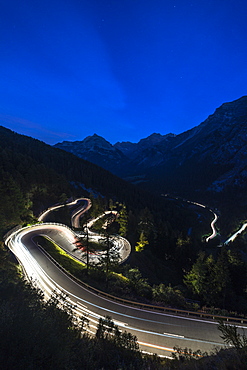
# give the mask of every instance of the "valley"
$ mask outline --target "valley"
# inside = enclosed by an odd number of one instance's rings
[[[14,261],[14,269],[18,271],[18,261],[25,266],[18,279],[26,284],[25,276],[33,276],[49,302],[54,288],[69,295],[70,307],[77,305],[80,313],[89,314],[93,334],[97,332],[96,320],[103,317],[109,312],[121,330],[129,329],[144,351],[161,354],[170,357],[174,346],[186,346],[204,351],[225,344],[217,330],[217,320],[221,317],[244,327],[247,313],[247,265],[246,261],[247,247],[245,232],[247,215],[246,206],[246,129],[247,119],[246,96],[233,102],[224,104],[197,127],[178,135],[166,135],[154,134],[138,143],[119,143],[112,145],[96,134],[76,144],[76,150],[73,143],[58,147],[53,147],[30,137],[18,134],[0,126],[0,193],[3,200],[0,204],[0,236],[10,235],[14,227],[16,231],[6,243],[17,257]],[[7,260],[15,257],[2,244],[2,253],[7,253],[2,262],[1,272],[4,286]],[[65,244],[70,252],[83,260],[84,267],[77,265],[62,250]],[[107,253],[108,249],[116,255],[116,250],[123,252],[121,266]],[[103,224],[107,227],[104,231],[105,242],[101,251],[99,231]],[[73,279],[68,278],[68,273],[83,281],[87,288],[79,288]],[[96,254],[100,255],[98,266],[94,268],[88,252],[90,248],[91,257]],[[101,265],[100,258],[107,255],[108,263]],[[113,215],[108,225],[107,216]],[[99,251],[93,252],[96,243]]]
[[[221,230],[225,238],[231,232],[232,228],[239,218],[246,219],[246,178],[247,164],[246,153],[247,97],[244,96],[232,102],[225,103],[199,125],[187,131],[177,135],[173,134],[162,135],[158,134],[153,134],[137,143],[119,142],[113,145],[96,134],[79,142],[62,142],[54,146],[70,152],[82,158],[88,159],[90,154],[90,160],[121,177],[137,185],[147,191],[158,195],[167,193],[176,196],[183,197],[207,204],[212,208],[219,208],[222,218]],[[229,214],[232,219],[229,225]]]
[[[63,268],[43,250],[41,238],[37,239],[38,235],[44,236],[63,249],[75,258],[84,262],[73,250],[73,246],[77,237],[76,233],[63,225],[45,223],[21,229],[9,235],[5,241],[6,245],[11,249],[21,263],[26,275],[42,291],[48,300],[54,290],[67,295],[66,302],[73,306],[73,315],[87,315],[89,322],[89,330],[95,334],[94,325],[95,318],[99,319],[110,314],[113,320],[120,328],[122,327],[138,337],[138,341],[141,349],[163,356],[170,357],[174,346],[186,347],[190,342],[190,348],[195,351],[199,348],[203,351],[209,351],[218,346],[219,348],[224,345],[217,329],[217,315],[213,315],[182,310],[178,310],[167,307],[152,306],[133,302],[117,298],[81,283],[65,273]],[[75,206],[70,215],[73,221],[75,213],[81,211],[80,218],[88,209],[89,199],[80,199],[67,204],[67,207]],[[65,206],[57,205],[44,212],[40,219],[48,218],[50,213]],[[246,321],[242,318],[227,318],[244,329]],[[195,206],[206,208],[199,203]],[[115,254],[117,249],[113,247]],[[94,264],[93,259],[90,264]],[[163,345],[165,339],[166,346]]]

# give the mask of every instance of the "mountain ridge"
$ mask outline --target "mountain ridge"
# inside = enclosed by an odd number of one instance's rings
[[[228,186],[245,186],[247,167],[246,147],[247,135],[247,95],[230,102],[224,103],[219,107],[200,124],[178,135],[172,134],[163,135],[155,133],[141,140],[137,143],[125,142],[118,142],[113,145],[101,138],[101,143],[107,145],[107,151],[95,146],[90,159],[88,154],[79,153],[82,157],[102,166],[117,175],[142,186],[147,190],[153,190],[159,192],[178,192],[185,193],[190,190],[190,192],[207,191],[219,192]],[[80,143],[93,141],[96,137],[92,136],[85,139]],[[67,151],[66,144],[58,146]],[[71,150],[74,144],[70,142]]]

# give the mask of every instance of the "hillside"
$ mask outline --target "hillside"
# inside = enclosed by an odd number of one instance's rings
[[[184,209],[178,210],[178,206],[162,198],[146,192],[129,183],[98,166],[79,158],[72,154],[55,148],[35,139],[22,135],[17,134],[3,127],[0,127],[0,166],[1,176],[0,184],[1,198],[6,200],[0,203],[1,226],[3,231],[9,226],[32,219],[33,215],[37,215],[45,208],[55,203],[60,202],[72,197],[92,194],[94,197],[101,196],[105,198],[106,206],[109,199],[125,203],[132,214],[137,215],[147,207],[153,215],[157,215],[161,221],[172,226],[174,230],[182,231],[188,229],[189,225],[182,221],[185,213],[193,216],[193,212]],[[169,216],[173,213],[173,219]]]
[[[247,95],[232,102],[226,103],[221,106],[201,124],[189,130],[178,135],[170,134],[165,135],[153,134],[137,143],[125,142],[119,142],[113,145],[97,135],[90,136],[79,142],[65,142],[54,145],[71,152],[82,158],[87,159],[133,182],[143,183],[144,188],[160,192],[176,192],[181,195],[210,192],[218,193],[229,187],[245,188],[247,172],[247,150],[246,146],[247,132]]]
[[[43,210],[43,209],[52,204],[72,196],[81,195],[81,193],[99,195],[116,198],[120,201],[132,203],[134,208],[136,202],[144,207],[148,201],[145,197],[145,193],[137,189],[130,184],[98,166],[58,149],[56,149],[36,139],[15,133],[8,129],[0,126],[0,149],[1,195],[5,200],[4,205],[1,201],[1,207],[6,210],[0,213],[2,218],[2,226],[9,219],[16,218],[16,222],[20,213],[25,218],[25,212],[32,210],[36,215]]]
[[[5,232],[16,224],[35,221],[35,217],[46,207],[57,202],[63,202],[69,197],[92,195],[96,203],[104,202],[103,207],[108,207],[110,200],[122,202],[126,204],[128,224],[127,236],[134,246],[138,240],[148,242],[143,251],[131,255],[129,272],[134,273],[135,282],[134,287],[140,289],[141,299],[145,301],[153,291],[159,302],[164,302],[175,306],[179,304],[178,298],[187,304],[185,297],[190,297],[203,305],[219,307],[247,312],[246,288],[246,263],[240,258],[245,250],[237,245],[232,251],[209,246],[202,242],[203,233],[210,231],[211,212],[178,199],[171,199],[151,194],[117,177],[103,169],[70,153],[55,148],[29,137],[17,134],[0,126],[0,188],[1,198],[0,211],[1,233]],[[43,332],[33,341],[31,358],[22,363],[26,365],[31,362],[37,368],[37,361],[43,366],[43,355],[48,353],[54,363],[72,364],[75,360],[77,364],[87,361],[93,363],[92,367],[104,363],[102,353],[110,349],[116,359],[129,357],[129,361],[126,365],[122,362],[123,368],[135,368],[131,361],[137,361],[136,368],[146,368],[139,354],[135,360],[130,354],[124,353],[106,343],[104,348],[95,346],[97,339],[91,342],[87,336],[79,342],[79,334],[65,314],[55,313],[57,301],[54,297],[47,305],[28,288],[10,280],[14,277],[8,275],[8,258],[4,252],[0,272],[2,284],[1,306],[3,311],[2,339],[9,344],[4,346],[4,357],[14,341],[17,361],[24,361],[23,354],[30,346],[30,338],[26,329],[27,321],[32,332]],[[57,324],[54,338],[50,337],[49,326],[51,321],[50,314]],[[60,332],[74,344],[72,349],[68,341],[61,343],[57,339]],[[156,364],[148,364],[147,368],[162,368],[158,361]],[[81,356],[81,362],[78,360],[78,353],[83,353],[84,348],[89,356]],[[208,282],[201,288],[201,279]],[[101,355],[102,359],[92,355],[94,352]],[[207,254],[203,252],[197,253],[203,249],[207,249]],[[147,276],[153,286],[147,284]],[[177,138],[172,136],[168,141]],[[201,290],[196,289],[198,283]],[[56,322],[56,316],[61,318]],[[75,347],[80,349],[74,352]]]
[[[223,190],[228,186],[245,186],[246,181],[247,157],[246,143],[247,125],[247,95],[235,101],[224,104],[198,126],[175,137],[165,143],[161,142],[142,153],[141,158],[135,160],[136,166],[145,169],[146,178],[160,189],[164,187],[169,187],[169,183],[175,186],[176,190],[191,190],[196,192],[209,191],[219,192]],[[155,178],[153,182],[153,175]]]
[[[75,155],[91,162],[110,171],[115,174],[121,175],[121,168],[130,166],[130,161],[122,152],[122,151],[112,145],[107,141],[103,138],[95,134],[92,136],[86,137],[84,140],[80,141],[71,142],[67,141],[60,143],[55,144],[54,147],[62,149]]]
[[[104,152],[104,163],[100,162],[102,166],[109,169],[128,181],[148,191],[152,191],[159,195],[167,193],[195,200],[204,202],[221,211],[223,216],[221,227],[225,228],[226,235],[239,221],[247,218],[246,207],[247,202],[246,198],[247,190],[246,180],[247,176],[247,95],[239,99],[222,105],[200,125],[178,135],[170,134],[166,135],[154,134],[136,143],[124,142],[112,145],[108,142],[107,146],[115,153],[122,152],[122,157],[118,156],[117,160],[108,154],[106,160],[106,152]],[[94,157],[101,156],[101,152],[97,146],[92,146],[95,137],[89,137],[84,140],[91,143],[91,150]],[[77,146],[72,141],[69,145],[70,151]],[[62,143],[61,148],[68,150],[68,146]],[[105,139],[96,137],[101,143],[105,143]],[[80,157],[85,156],[80,150]]]

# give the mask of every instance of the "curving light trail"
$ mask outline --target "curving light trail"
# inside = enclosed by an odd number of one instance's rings
[[[211,221],[212,234],[208,237],[206,238],[206,242],[210,241],[209,240],[214,238],[217,234],[217,232],[215,226],[216,221],[217,223],[218,218],[217,214],[212,211],[210,212],[213,212],[214,216],[214,218],[212,222]]]
[[[150,307],[141,309],[132,305],[121,303],[121,300],[115,301],[106,296],[99,296],[96,291],[90,291],[80,285],[73,279],[66,274],[38,247],[34,241],[34,237],[38,235],[45,235],[53,240],[56,244],[61,245],[66,249],[72,247],[75,236],[74,232],[63,225],[45,224],[47,223],[21,229],[9,235],[5,242],[6,244],[16,256],[23,268],[27,277],[33,281],[37,287],[43,291],[46,298],[49,298],[55,289],[58,293],[62,292],[67,295],[67,302],[72,310],[75,317],[87,316],[90,324],[89,332],[94,334],[96,330],[96,325],[100,317],[110,315],[115,323],[123,330],[127,330],[138,337],[140,347],[143,351],[169,357],[172,352],[175,345],[183,348],[188,347],[194,350],[211,351],[214,347],[221,348],[224,344],[217,329],[217,322],[212,320],[194,317],[177,315],[171,313],[152,311]],[[241,328],[246,329],[245,324]]]
[[[97,323],[98,318],[110,315],[118,326],[124,330],[127,330],[138,337],[141,349],[150,352],[165,356],[170,356],[174,346],[178,345],[183,348],[188,346],[194,350],[199,348],[203,350],[211,350],[214,346],[221,347],[223,343],[217,331],[217,323],[188,317],[176,317],[173,315],[160,312],[153,312],[147,309],[141,309],[117,302],[114,302],[108,298],[99,296],[95,293],[87,290],[68,276],[55,265],[37,246],[33,240],[34,236],[44,234],[52,238],[55,242],[60,243],[62,239],[65,244],[70,244],[73,234],[68,228],[56,225],[43,224],[21,229],[7,238],[6,244],[17,257],[24,269],[28,277],[35,282],[36,286],[43,291],[46,297],[50,296],[54,290],[68,294],[68,302],[71,306],[75,316],[88,315],[90,322],[90,330],[95,333],[95,320]]]
[[[247,227],[247,223],[244,223],[240,229],[236,232],[228,239],[223,243],[226,244],[227,244],[235,240],[236,237],[244,231]]]
[[[81,202],[84,202],[79,207],[72,212],[71,219],[71,223],[73,227],[78,228],[80,227],[80,218],[85,212],[89,210],[92,204],[90,198],[79,198],[75,200],[65,204],[56,205],[49,208],[39,216],[38,220],[43,221],[48,214],[53,211],[57,209],[61,208],[65,206],[73,206]],[[65,248],[61,242],[59,246],[68,253],[77,259],[85,263],[87,262],[86,249],[85,251],[75,247],[80,239],[81,235],[75,231],[74,232],[67,230],[62,231],[67,235],[70,234],[71,241],[71,245]],[[118,255],[118,259],[120,264],[127,260],[131,252],[131,246],[128,240],[120,236],[115,236],[110,238],[113,244],[112,251]],[[92,241],[101,242],[104,237],[97,233],[91,232],[90,229],[95,222],[106,215],[111,214],[117,215],[117,211],[106,211],[101,215],[87,223],[85,226],[89,236],[89,240]],[[107,252],[98,250],[98,251],[93,253],[89,253],[89,263],[94,264],[101,264],[101,257]]]

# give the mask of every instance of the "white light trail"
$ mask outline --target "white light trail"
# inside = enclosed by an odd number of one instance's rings
[[[228,244],[230,242],[234,241],[236,237],[244,231],[247,227],[247,223],[243,224],[241,228],[228,239],[224,244]]]

